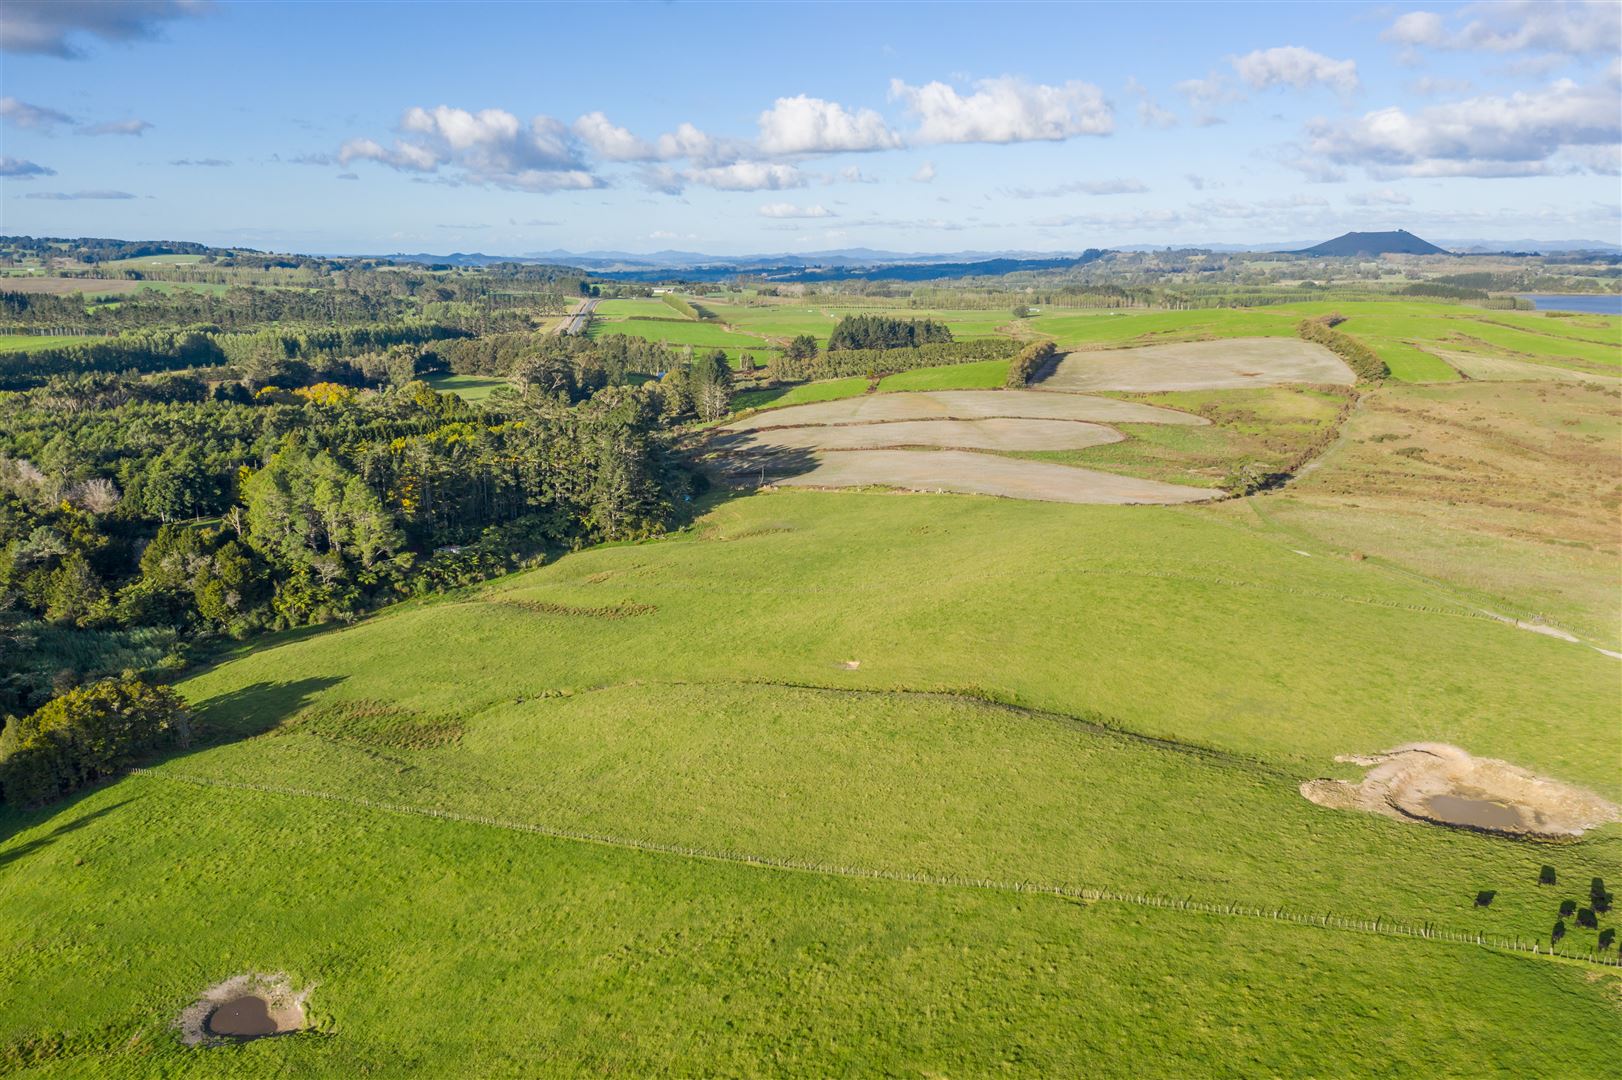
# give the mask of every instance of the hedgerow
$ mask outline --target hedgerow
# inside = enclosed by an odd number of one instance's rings
[[[1298,325],[1298,334],[1302,339],[1323,345],[1345,361],[1353,371],[1358,382],[1379,382],[1390,376],[1389,368],[1383,360],[1359,340],[1331,328],[1343,319],[1336,314],[1302,320]]]

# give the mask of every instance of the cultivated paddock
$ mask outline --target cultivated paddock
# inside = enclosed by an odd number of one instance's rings
[[[733,432],[718,438],[711,447],[731,453],[768,453],[791,450],[861,450],[912,447],[950,448],[1009,452],[1078,449],[1119,441],[1124,437],[1109,427],[1080,421],[991,418],[980,420],[931,420],[766,428]]]
[[[1035,461],[1030,461],[959,450],[926,451],[872,450],[829,453],[820,457],[810,470],[775,480],[780,485],[819,488],[883,486],[915,491],[994,495],[1036,501],[1094,504],[1183,503],[1210,499],[1220,492]]]
[[[993,391],[959,391],[877,394],[765,411],[727,425],[727,430],[919,420],[1013,418],[1114,423],[1151,423],[1201,425],[1209,422],[1199,416],[1164,408],[1104,398],[1015,390]]]
[[[705,448],[721,473],[783,485],[822,488],[881,486],[913,491],[982,494],[1042,501],[1105,504],[1191,502],[1215,497],[1215,491],[1000,455],[1025,452],[1075,450],[1122,441],[1125,436],[1105,423],[1206,425],[1205,418],[1170,409],[1086,395],[1014,391],[948,391],[876,394],[771,410],[732,423],[713,432]]]
[[[1073,352],[1061,358],[1051,374],[1039,384],[1043,390],[1086,392],[1111,390],[1148,392],[1239,388],[1290,383],[1353,385],[1354,373],[1324,346],[1291,338],[1242,338],[1224,340],[1164,344],[1122,349]]]

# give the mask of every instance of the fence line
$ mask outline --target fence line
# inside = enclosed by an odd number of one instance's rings
[[[398,814],[432,818],[638,851],[804,873],[893,882],[1035,894],[1234,917],[1267,919],[1298,925],[1470,945],[1622,968],[1622,949],[1614,956],[1591,951],[1569,952],[1537,940],[1439,928],[1429,922],[1417,924],[1324,913],[1313,914],[1257,906],[1062,884],[889,870],[703,848],[516,821],[437,808],[387,802],[354,795],[186,775],[136,767],[130,774],[199,786],[321,800]]]

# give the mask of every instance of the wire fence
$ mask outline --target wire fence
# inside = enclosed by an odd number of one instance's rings
[[[355,795],[174,773],[135,767],[130,774],[198,786],[320,800],[391,813],[452,821],[643,852],[797,872],[891,882],[1033,894],[1223,916],[1273,920],[1296,925],[1475,946],[1612,967],[1622,967],[1622,952],[1562,949],[1557,942],[1437,927],[1433,924],[1340,915],[1331,912],[1313,913],[1250,905],[1056,883],[892,870],[690,846],[544,825],[444,809],[389,802]]]

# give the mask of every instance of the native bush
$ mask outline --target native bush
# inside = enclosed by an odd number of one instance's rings
[[[0,736],[0,795],[12,806],[46,803],[125,769],[146,752],[187,745],[191,733],[184,701],[171,688],[151,686],[137,678],[109,679],[67,691],[29,715],[8,725]]]

